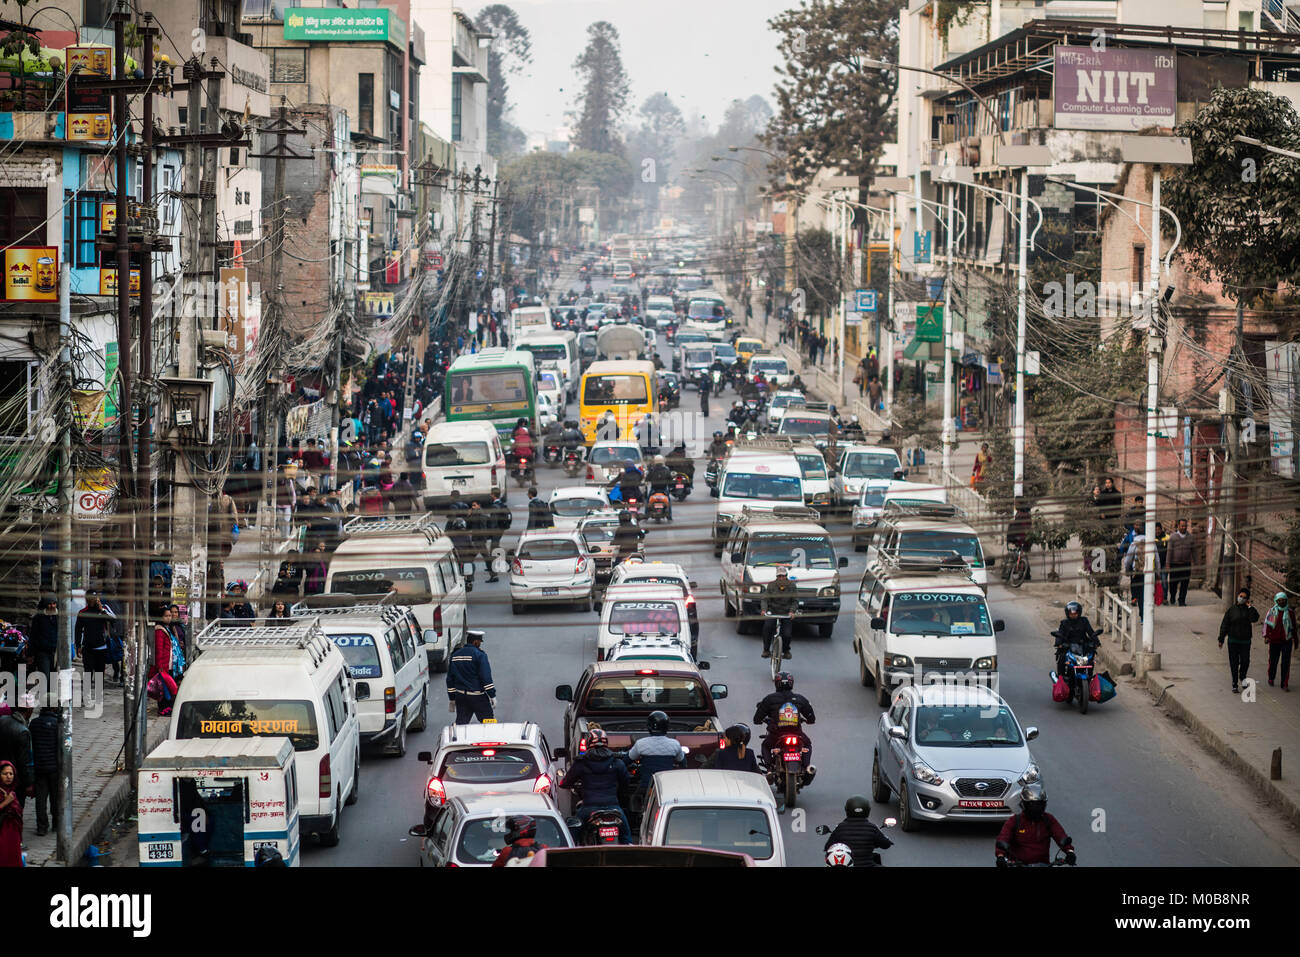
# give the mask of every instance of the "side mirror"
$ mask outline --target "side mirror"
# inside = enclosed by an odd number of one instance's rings
[[[568,751],[567,747],[558,747],[553,750],[552,756],[554,759],[565,758],[567,759],[568,755]]]
[[[883,630],[885,627],[885,618],[878,616],[871,618],[870,627],[874,630]]]
[[[566,827],[570,830],[575,832],[580,831],[583,825],[581,820],[573,815],[565,818]]]
[[[891,725],[888,729],[888,737],[905,741],[907,738],[907,731],[903,726],[895,725]]]
[[[354,689],[354,697],[356,701],[368,700],[371,696],[368,682],[356,682]]]
[[[743,550],[735,550],[730,553],[730,561],[735,564],[743,564],[744,556]]]
[[[897,819],[892,817],[888,817],[882,822],[882,826],[886,828],[891,828],[897,825]]]
[[[413,826],[408,829],[408,835],[422,838],[426,836],[426,829],[424,824],[419,824]]]
[[[417,760],[426,763],[431,763],[432,757],[432,753],[428,751],[420,751],[417,755]]]
[[[838,568],[848,568],[848,560],[846,556],[840,556],[838,559]]]
[[[1031,741],[1037,738],[1039,734],[1039,728],[1032,726],[1025,728],[1025,735],[1026,741]]]
[[[694,580],[690,580],[688,584],[691,589],[694,590],[698,588],[698,583]]]
[[[573,691],[570,685],[565,684],[556,686],[555,691],[555,698],[559,701],[573,701]]]
[[[474,575],[474,566],[472,562],[467,562],[462,564],[461,568],[462,574],[466,579],[472,580]]]
[[[816,826],[815,831],[818,834],[827,834],[831,833],[831,828],[828,826],[823,824]]]
[[[709,670],[711,666],[709,662],[705,660],[696,662],[698,670]]]
[[[1000,632],[1004,631],[1006,626],[1004,620],[999,619],[995,619],[993,623],[994,631],[996,632]]]
[[[904,468],[894,469],[893,476],[894,480],[903,480],[907,478],[908,470]]]
[[[714,486],[710,488],[710,498],[720,498],[720,492],[718,487]]]
[[[441,637],[435,629],[425,629],[423,632],[423,640],[425,644],[435,644]]]
[[[724,684],[712,684],[709,688],[711,696],[716,700],[720,700],[726,698],[728,694],[728,687]]]

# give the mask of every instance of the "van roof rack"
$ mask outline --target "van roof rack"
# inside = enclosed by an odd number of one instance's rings
[[[748,451],[760,451],[765,450],[789,452],[796,441],[807,437],[799,436],[768,434],[755,436],[751,438],[743,434],[738,434],[733,443],[733,449],[740,449]]]
[[[971,568],[959,554],[954,551],[941,556],[913,557],[902,557],[895,553],[879,553],[880,563],[898,574],[923,575],[958,574],[967,578],[971,578]]]
[[[823,401],[805,400],[802,407],[805,411],[829,413],[830,403]]]
[[[741,510],[741,521],[761,522],[766,521],[807,521],[819,523],[821,519],[820,511],[806,506],[790,506],[778,505],[768,509],[762,509],[754,506],[744,505]]]
[[[402,619],[408,606],[397,603],[403,598],[395,592],[367,595],[355,595],[334,592],[308,596],[290,608],[290,613],[295,619],[316,616],[336,618],[341,617],[369,617],[379,618],[387,624]]]
[[[426,533],[438,538],[442,533],[442,528],[438,525],[434,514],[427,512],[420,516],[399,518],[358,516],[348,521],[344,526],[344,535],[367,534],[384,534],[388,535]]]
[[[924,518],[948,518],[965,519],[966,513],[958,506],[952,504],[933,502],[924,500],[903,498],[886,500],[881,513]]]
[[[277,624],[257,624],[241,627],[227,619],[216,619],[195,636],[195,647],[200,651],[221,648],[295,648],[307,650],[311,655],[314,665],[319,665],[330,651],[332,643],[322,631],[319,617],[314,616],[306,618],[273,619]]]

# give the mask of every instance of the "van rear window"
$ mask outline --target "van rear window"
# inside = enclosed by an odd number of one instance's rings
[[[331,634],[327,635],[340,649],[347,664],[349,673],[353,679],[368,678],[377,678],[382,676],[382,668],[374,638],[367,634]]]
[[[678,635],[681,630],[681,622],[676,603],[669,601],[620,601],[613,604],[608,625],[611,633],[629,635]]]
[[[329,585],[329,591],[357,595],[370,595],[395,591],[403,597],[422,595],[427,597],[432,591],[426,569],[420,567],[394,567],[371,570],[337,571],[332,575]]]
[[[180,707],[176,735],[178,739],[271,736],[287,736],[296,751],[314,751],[320,744],[313,703],[304,700],[259,699],[255,700],[197,700],[184,702]]]
[[[489,449],[487,443],[479,442],[461,442],[459,443],[432,443],[425,446],[425,466],[430,467],[451,467],[486,464],[489,460]]]
[[[731,852],[746,853],[756,860],[765,860],[773,855],[773,847],[770,822],[765,812],[759,809],[714,807],[678,807],[670,810],[663,838],[663,845],[670,847],[700,847]]]
[[[527,748],[487,747],[455,750],[447,755],[440,773],[447,780],[459,783],[511,783],[536,777],[539,773],[535,755]]]

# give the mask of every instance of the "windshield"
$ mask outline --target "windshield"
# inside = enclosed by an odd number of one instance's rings
[[[684,351],[684,361],[689,364],[695,364],[699,363],[706,364],[711,362],[713,358],[713,349],[688,349]]]
[[[851,453],[845,458],[842,473],[845,478],[874,478],[885,479],[892,478],[895,470],[899,467],[899,461],[896,455],[889,453]]]
[[[590,523],[583,528],[582,535],[584,541],[589,547],[594,544],[599,544],[612,541],[617,524],[613,522],[607,523]]]
[[[456,857],[461,863],[491,865],[504,845],[507,832],[498,815],[468,821],[462,830],[456,851]],[[558,824],[549,816],[532,815],[537,825],[536,840],[539,845],[550,847],[569,847],[570,843],[561,832]]]
[[[900,532],[898,550],[901,558],[941,558],[949,556],[953,552],[958,553],[965,562],[973,567],[982,567],[982,558],[978,537],[970,533],[922,530]]]
[[[694,319],[701,318],[709,320],[725,318],[724,306],[720,301],[709,299],[691,300],[687,312],[688,318]]]
[[[527,542],[520,546],[516,557],[523,561],[556,561],[576,558],[580,555],[576,542],[568,539],[535,539]]]
[[[714,351],[717,356],[729,358],[735,358],[736,354],[736,350],[730,345],[720,343],[714,346]]]
[[[568,355],[566,348],[563,344],[536,344],[526,342],[518,344],[517,348],[522,351],[527,351],[533,354],[538,361],[550,361],[567,362]]]
[[[588,377],[585,382],[582,401],[585,405],[615,405],[644,404],[648,397],[646,376],[630,374],[606,374]]]
[[[859,504],[866,507],[874,507],[878,508],[883,507],[886,492],[886,488],[878,487],[864,486],[859,499]]]
[[[806,405],[806,400],[803,396],[777,395],[771,400],[770,404],[771,408],[779,409],[791,406],[800,407]]]
[[[799,463],[804,479],[816,479],[825,480],[827,476],[824,459],[821,455],[809,454],[796,454],[796,458]]]
[[[377,678],[382,676],[382,666],[373,636],[366,634],[329,634],[328,637],[339,647],[348,666],[349,675],[354,679],[367,678]]]
[[[1000,747],[1019,747],[1022,741],[1018,725],[1008,708],[1000,706],[994,714],[993,707],[936,705],[918,707],[915,722],[916,732],[915,741],[917,745],[947,747],[983,746]]]
[[[760,533],[752,536],[745,560],[745,565],[758,566],[789,565],[794,568],[835,569],[835,559],[831,545],[827,538],[815,536],[797,536],[779,533]]]
[[[355,595],[373,595],[396,591],[400,596],[429,595],[431,591],[426,568],[418,567],[388,567],[372,570],[335,571],[329,581],[329,591]]]
[[[788,364],[784,359],[774,358],[768,358],[764,359],[755,359],[751,360],[750,368],[752,372],[756,372],[761,371],[767,374],[773,373],[783,375],[788,372]]]
[[[664,829],[663,846],[674,847],[696,847],[747,854],[755,860],[765,860],[773,855],[773,847],[770,824],[767,814],[760,809],[740,808],[679,807],[671,809]]]
[[[817,417],[802,416],[796,414],[788,413],[782,417],[779,434],[810,435],[827,435],[831,428],[831,423],[829,419]]]
[[[628,459],[638,463],[641,458],[640,449],[636,446],[597,446],[592,449],[589,460],[594,464],[606,465],[611,463],[624,464]]]
[[[608,502],[598,498],[566,498],[554,500],[551,504],[552,513],[557,516],[566,517],[582,517],[592,510],[608,507]]]
[[[594,679],[586,697],[586,711],[639,711],[647,713],[654,710],[704,710],[707,699],[702,681],[689,676],[632,675],[601,677]]]
[[[633,635],[659,634],[676,635],[680,633],[681,623],[677,605],[670,601],[619,601],[612,604],[608,626],[609,631],[614,634]]]
[[[456,406],[495,403],[526,402],[529,397],[525,373],[520,369],[490,372],[458,373],[451,376],[451,403]]]
[[[471,749],[453,750],[446,756],[438,775],[456,783],[509,783],[536,777],[539,772],[535,757],[529,749],[517,747],[485,747]]]
[[[984,597],[979,595],[936,592],[899,592],[894,595],[889,629],[892,634],[920,634],[960,636],[991,636],[993,631]]]
[[[314,751],[318,746],[319,741],[314,709],[311,702],[303,700],[262,699],[258,700],[198,700],[185,702],[180,708],[176,734],[177,739],[267,736],[287,736],[296,751]]]
[[[753,499],[770,499],[778,501],[802,501],[802,492],[801,481],[797,477],[754,473],[727,473],[722,493],[723,497]]]
[[[690,343],[707,342],[708,340],[706,335],[696,332],[689,333],[680,333],[676,338],[679,346],[685,344]]]
[[[489,462],[489,448],[486,442],[452,442],[425,445],[425,465],[429,467],[452,467],[485,464]]]

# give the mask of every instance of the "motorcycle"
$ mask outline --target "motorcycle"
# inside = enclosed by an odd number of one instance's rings
[[[547,464],[553,466],[558,466],[561,462],[563,451],[561,445],[556,444],[552,445],[545,445],[543,448],[543,461]]]
[[[862,866],[884,866],[879,851],[872,851],[872,860],[870,864],[859,864],[853,860],[851,851],[847,845],[837,843],[828,849],[826,857],[827,866],[841,867]],[[820,835],[832,834],[833,828],[827,825],[818,825],[814,831]],[[880,826],[882,830],[894,827],[897,823],[895,818],[890,817],[884,819]]]
[[[582,470],[583,464],[583,457],[577,448],[569,448],[564,450],[563,459],[563,466],[567,476],[571,478],[577,477]]]
[[[721,460],[716,458],[710,460],[706,468],[705,474],[706,482],[711,489],[717,487],[721,466]]]
[[[534,473],[532,453],[528,452],[515,453],[515,459],[511,474],[518,482],[521,488],[529,487],[534,481]]]
[[[711,373],[712,386],[714,397],[721,396],[724,388],[724,379],[722,371],[714,369]]]
[[[795,808],[798,790],[811,784],[816,772],[810,762],[811,754],[811,741],[803,731],[795,710],[795,723],[782,725],[778,722],[779,730],[776,736],[774,745],[769,751],[767,763],[769,781],[778,794],[784,794],[784,809]]]
[[[619,836],[621,820],[617,812],[610,809],[595,810],[580,829],[578,836],[578,845],[586,846],[616,845],[620,843]]]
[[[657,522],[671,521],[671,507],[668,495],[662,491],[655,491],[648,497],[646,508],[646,517]]]
[[[1086,714],[1090,703],[1092,682],[1095,671],[1095,650],[1090,651],[1079,644],[1071,644],[1065,655],[1066,674],[1062,675],[1070,689],[1072,699],[1077,697],[1080,714]],[[1054,685],[1057,677],[1054,671],[1052,677]],[[1059,637],[1059,632],[1053,632],[1053,637]]]
[[[692,484],[688,476],[682,472],[676,472],[672,484],[669,490],[669,494],[679,502],[684,502],[692,490]]]

